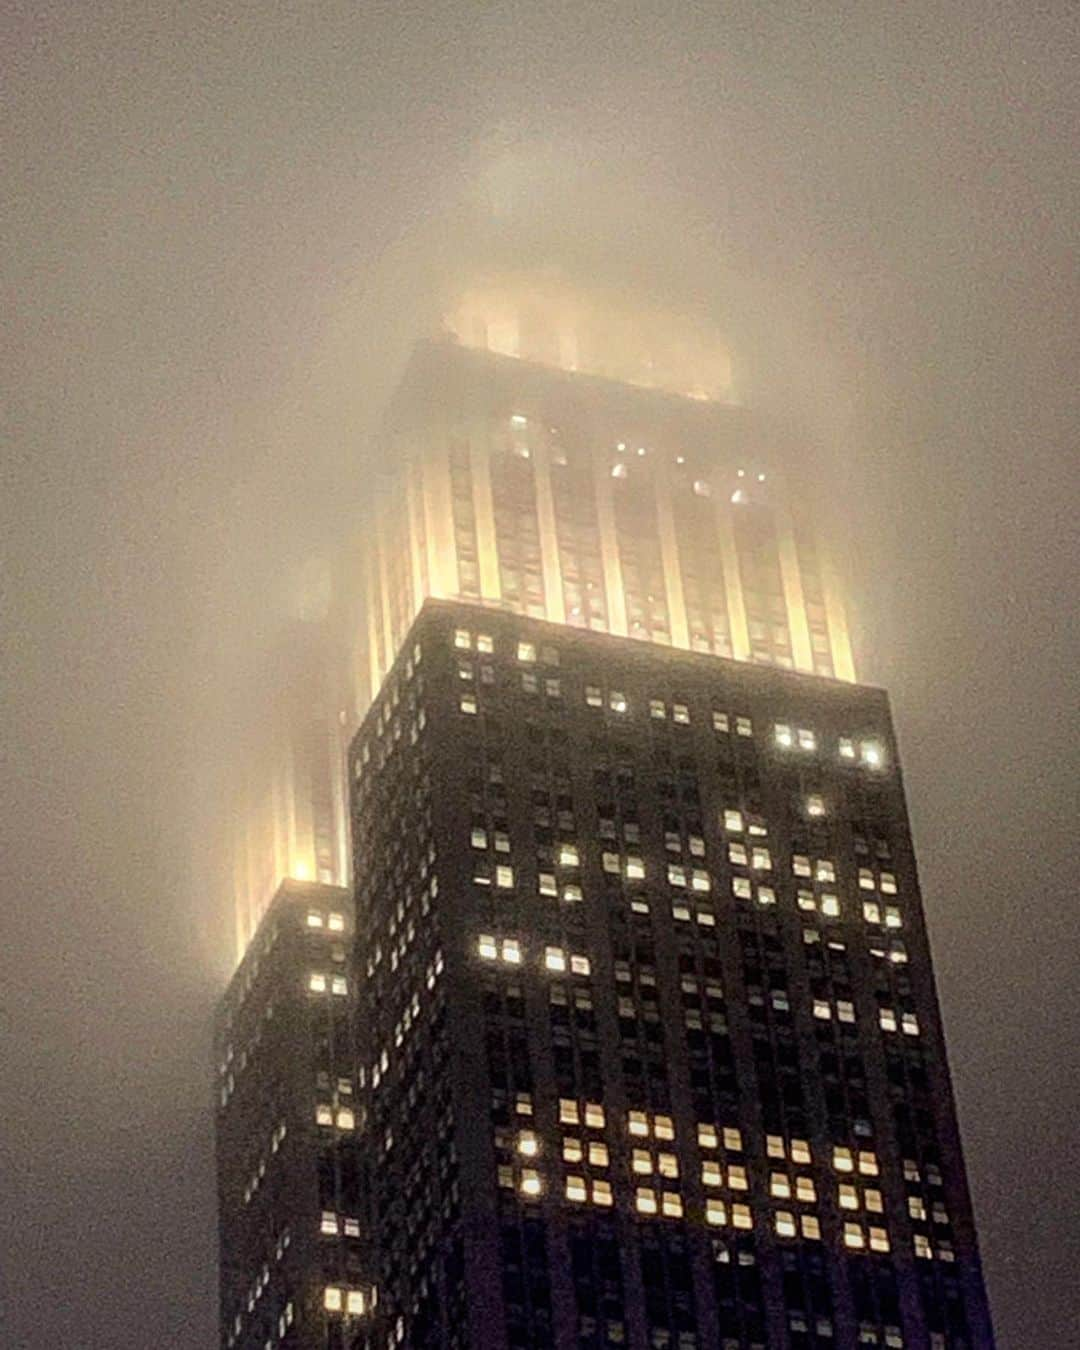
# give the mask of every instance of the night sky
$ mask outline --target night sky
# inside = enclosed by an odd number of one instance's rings
[[[747,401],[797,423],[832,463],[830,484],[855,579],[858,669],[893,695],[991,1302],[1005,1350],[1065,1347],[1080,1326],[1077,1130],[1075,603],[1080,176],[1080,11],[1068,3],[989,0],[740,0],[321,3],[14,0],[4,7],[4,379],[0,599],[3,718],[0,1343],[7,1347],[207,1350],[217,1342],[209,1017],[231,960],[230,908],[222,852],[229,772],[294,573],[344,535],[364,498],[375,415],[439,285],[488,254],[703,308],[729,336]]]

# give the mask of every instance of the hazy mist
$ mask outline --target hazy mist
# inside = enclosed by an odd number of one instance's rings
[[[242,3],[13,0],[2,19],[6,138],[2,572],[3,752],[0,1341],[6,1346],[202,1350],[216,1344],[216,1232],[213,1200],[210,1011],[230,968],[231,913],[221,845],[233,759],[258,728],[250,713],[298,569],[335,549],[364,502],[378,414],[414,338],[435,328],[447,297],[477,269],[531,267],[702,316],[729,338],[741,397],[800,429],[821,470],[854,575],[856,665],[893,695],[989,1290],[1002,1348],[1060,1347],[1079,1322],[1080,1235],[1070,1178],[1076,1138],[1076,559],[1080,23],[1075,6],[1019,0],[615,3]]]

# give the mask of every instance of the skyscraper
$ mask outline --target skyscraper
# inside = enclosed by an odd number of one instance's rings
[[[884,693],[855,684],[840,579],[823,517],[807,492],[798,449],[736,405],[671,385],[669,360],[620,358],[618,380],[540,320],[486,323],[466,305],[469,344],[447,340],[419,347],[387,419],[385,472],[348,568],[337,620],[350,636],[347,763],[357,937],[340,974],[355,1005],[355,1139],[366,1170],[351,1266],[338,1260],[337,1206],[307,1212],[300,1320],[264,1339],[241,1316],[225,1346],[342,1344],[357,1336],[412,1347],[634,1347],[638,1350],[873,1345],[965,1350],[992,1345],[893,732]],[[323,1174],[342,1145],[311,1046],[295,1045],[297,1128],[312,1150],[271,1165]],[[289,986],[308,1008],[321,1008],[316,955],[298,945]],[[224,1171],[255,1129],[254,1116],[220,1134]]]

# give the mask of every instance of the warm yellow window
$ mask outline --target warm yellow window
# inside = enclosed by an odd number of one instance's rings
[[[567,1199],[577,1202],[585,1202],[587,1198],[587,1191],[585,1179],[578,1175],[571,1175],[566,1178],[565,1194]]]
[[[656,1214],[658,1209],[655,1190],[649,1188],[637,1188],[635,1195],[635,1208],[639,1213],[650,1214]]]
[[[537,1196],[541,1193],[542,1185],[539,1173],[532,1169],[523,1169],[521,1176],[520,1191],[527,1196]]]

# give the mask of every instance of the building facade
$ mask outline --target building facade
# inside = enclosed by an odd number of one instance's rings
[[[888,702],[880,691],[449,602],[426,605],[355,739],[350,764],[356,885],[359,1049],[372,1173],[369,1226],[388,1339],[412,1347],[635,1347],[639,1350],[879,1345],[971,1350],[992,1345]]]
[[[351,896],[343,889],[320,883],[284,882],[271,902],[219,1007],[215,1032],[221,1343],[224,1350],[259,1350],[280,1345],[306,1350],[368,1350],[373,1299],[360,1214],[369,1188],[364,1181],[354,1023],[356,991],[351,959],[353,929]]]

